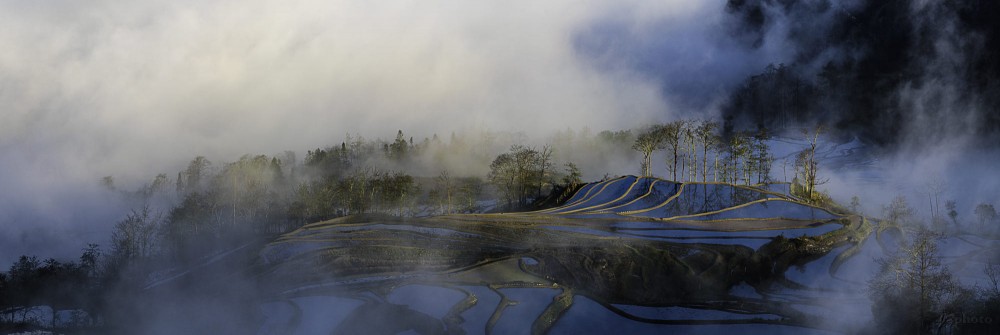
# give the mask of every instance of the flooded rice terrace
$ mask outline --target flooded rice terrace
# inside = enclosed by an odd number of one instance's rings
[[[787,184],[760,188],[708,183],[682,183],[629,176],[586,185],[560,207],[533,212],[406,218],[383,216],[353,216],[307,225],[268,244],[260,253],[260,279],[267,298],[260,308],[265,318],[260,334],[368,333],[475,334],[651,332],[668,331],[791,333],[835,331],[842,319],[854,317],[837,309],[856,304],[867,310],[862,281],[852,271],[851,256],[866,253],[871,226],[865,219],[806,204],[787,194]]]

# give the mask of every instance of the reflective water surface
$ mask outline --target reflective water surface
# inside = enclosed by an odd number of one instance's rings
[[[420,334],[457,333],[602,333],[610,331],[725,331],[738,326],[741,331],[778,332],[822,331],[829,323],[821,317],[826,311],[814,301],[824,290],[810,285],[814,277],[834,277],[836,269],[862,246],[871,228],[862,218],[806,205],[784,194],[719,184],[678,184],[645,178],[625,177],[586,186],[562,207],[539,212],[406,218],[383,216],[353,216],[309,225],[285,235],[265,247],[260,254],[260,280],[269,298],[260,308],[266,319],[260,333],[396,333],[410,330]],[[810,263],[821,264],[826,270],[814,271]],[[810,270],[808,278],[794,275]]]

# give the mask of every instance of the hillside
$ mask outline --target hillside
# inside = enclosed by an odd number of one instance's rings
[[[755,325],[745,329],[764,331],[802,331],[797,326],[822,327],[821,311],[785,304],[806,296],[809,290],[785,277],[785,271],[859,246],[867,231],[860,217],[851,217],[799,202],[781,191],[780,184],[766,189],[715,183],[675,183],[658,179],[627,176],[585,185],[561,207],[536,212],[454,215],[409,219],[386,216],[353,216],[312,224],[282,236],[261,250],[261,280],[272,302],[265,304],[265,332],[317,333],[349,329],[372,329],[387,320],[398,320],[391,329],[431,329],[452,332],[566,332],[577,328],[589,314],[611,321],[600,328],[645,331],[677,329],[698,325]],[[333,317],[322,310],[344,310]]]

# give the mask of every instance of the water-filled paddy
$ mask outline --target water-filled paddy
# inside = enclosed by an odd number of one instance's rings
[[[272,300],[261,307],[268,319],[267,328],[299,331],[311,327],[334,332],[372,326],[372,320],[392,320],[389,329],[509,333],[574,331],[584,315],[600,315],[620,323],[621,329],[664,330],[673,327],[747,325],[773,331],[811,327],[822,312],[798,310],[788,303],[803,296],[781,283],[828,275],[833,259],[853,246],[846,231],[860,229],[860,219],[840,216],[770,192],[718,184],[679,184],[645,178],[625,177],[584,186],[562,207],[527,213],[402,218],[386,216],[355,216],[309,225],[279,238],[261,251],[261,279]],[[810,239],[810,252],[787,249],[792,238]],[[338,317],[321,320],[314,309],[321,305]]]

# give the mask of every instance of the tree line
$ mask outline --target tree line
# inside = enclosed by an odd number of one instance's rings
[[[650,125],[639,132],[633,143],[632,148],[642,154],[641,171],[642,176],[652,176],[655,165],[652,159],[654,153],[660,151],[665,153],[664,164],[667,178],[676,181],[697,181],[706,182],[719,182],[750,185],[771,182],[770,170],[774,159],[767,142],[772,138],[767,129],[761,128],[754,131],[737,131],[724,136],[717,121],[678,120],[662,124]]]

